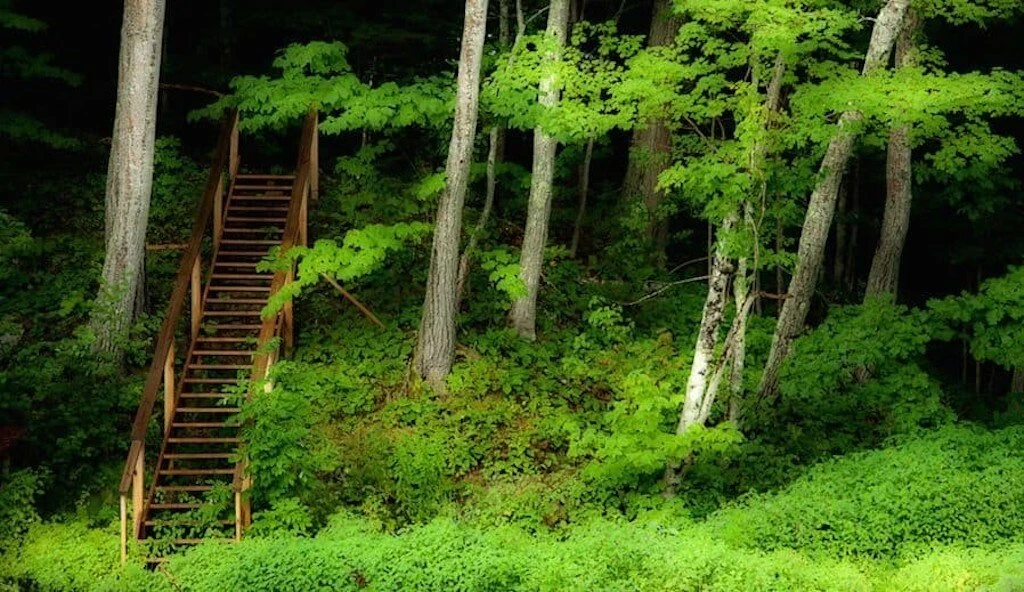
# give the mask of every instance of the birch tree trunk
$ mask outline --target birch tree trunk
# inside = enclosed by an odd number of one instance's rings
[[[778,392],[778,376],[782,363],[789,352],[791,342],[803,328],[823,259],[825,247],[835,209],[837,195],[842,176],[853,150],[856,134],[852,128],[862,116],[858,111],[847,111],[840,117],[836,131],[829,144],[819,170],[819,180],[810,198],[799,242],[796,266],[777,324],[768,358],[759,388],[760,398],[771,400]],[[910,0],[888,0],[879,13],[875,21],[862,72],[865,76],[878,68],[885,67],[896,38],[900,32]]]
[[[886,167],[886,185],[887,195],[879,241],[873,258],[865,292],[865,298],[886,294],[895,295],[897,291],[901,257],[909,225],[912,200],[912,151],[909,125],[901,125],[890,130]],[[914,43],[920,25],[914,11],[910,11],[905,25],[896,44],[895,62],[897,68],[913,66],[915,62]]]
[[[667,243],[668,232],[666,220],[661,219],[657,211],[664,198],[663,193],[657,190],[658,177],[668,166],[670,159],[671,137],[663,119],[657,118],[646,123],[646,126],[635,130],[633,134],[626,173],[623,185],[623,196],[626,201],[642,200],[648,215],[649,221],[646,233],[660,256]],[[671,12],[671,0],[654,0],[648,47],[666,46],[673,42],[682,21]]]
[[[546,243],[552,196],[555,155],[558,141],[538,126],[534,133],[532,175],[526,225],[521,252],[520,267],[520,277],[525,285],[526,295],[514,301],[510,314],[510,323],[519,335],[525,339],[534,340],[536,336],[536,304],[544,250]],[[568,25],[568,0],[551,0],[546,33],[555,39],[559,47],[565,44]],[[557,105],[559,98],[557,74],[553,69],[541,79],[539,86],[539,103],[546,108]],[[559,51],[554,52],[546,57],[549,64],[559,60]]]
[[[145,241],[151,193],[163,25],[165,12],[165,0],[125,0],[124,6],[119,63],[118,88],[105,198],[105,253],[100,292],[90,323],[97,336],[96,349],[114,354],[120,360],[125,336],[135,315],[145,262]]]
[[[728,302],[727,281],[734,269],[724,248],[723,240],[739,222],[741,213],[738,209],[726,217],[719,230],[718,238],[710,263],[709,284],[686,391],[683,408],[677,428],[677,433],[682,434],[692,425],[702,421],[701,409],[710,409],[710,403],[716,395],[715,387],[708,382],[724,310]],[[734,283],[734,292],[738,314],[736,330],[741,332],[733,339],[736,343],[732,350],[734,355],[740,353],[738,368],[734,357],[734,375],[737,371],[741,379],[745,346],[746,312],[741,319],[739,311],[750,309],[745,306],[749,290],[746,274],[747,261],[743,259],[740,263],[741,271]],[[765,127],[769,126],[780,105],[782,84],[785,71],[785,63],[780,53],[776,60],[764,99]],[[763,173],[766,145],[763,140],[755,140],[747,154],[748,168],[754,175],[763,178]],[[753,231],[753,218],[747,203],[742,206],[744,223]],[[730,382],[735,384],[735,375]]]
[[[446,185],[439,202],[415,363],[420,377],[437,390],[442,391],[454,359],[455,341],[456,289],[463,206],[466,195],[476,129],[482,52],[486,28],[487,0],[466,0],[464,26],[457,79],[455,116],[446,166]]]

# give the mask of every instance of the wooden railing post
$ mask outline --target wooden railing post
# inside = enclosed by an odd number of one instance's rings
[[[314,202],[318,200],[319,192],[319,184],[318,163],[319,157],[318,110],[314,110],[313,115],[314,120],[310,151],[310,185],[311,197]]]
[[[285,357],[290,357],[294,346],[294,311],[292,299],[288,299],[283,306],[282,325],[282,337]],[[294,279],[294,263],[293,267],[289,270],[285,285],[290,284]]]
[[[127,546],[128,542],[127,535],[127,496],[121,493],[120,498],[120,518],[121,522],[120,535],[120,551],[121,563],[124,564],[127,558]]]
[[[214,198],[213,211],[213,227],[212,231],[213,243],[213,247],[215,251],[219,248],[223,227],[223,210],[224,206],[225,178],[223,173],[220,175],[218,187]]]
[[[174,415],[175,405],[175,372],[174,368],[175,360],[175,350],[173,342],[169,346],[168,354],[164,366],[164,435],[169,434]]]
[[[239,159],[239,115],[237,111],[233,115],[232,129],[230,141],[228,166],[231,178],[234,178],[237,174],[240,162]]]
[[[143,443],[137,459],[132,481],[133,513],[133,537],[139,539],[142,531],[142,523],[144,515],[144,467],[145,447]]]
[[[191,273],[191,338],[193,343],[199,335],[202,314],[201,305],[201,255],[197,254]]]

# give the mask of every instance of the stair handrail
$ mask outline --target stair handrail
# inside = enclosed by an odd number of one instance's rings
[[[164,387],[165,414],[173,413],[175,370],[174,344],[176,331],[185,305],[186,297],[191,296],[191,323],[190,342],[197,338],[199,331],[202,263],[201,258],[202,243],[213,218],[212,238],[216,247],[222,233],[224,194],[227,179],[235,177],[239,165],[238,144],[238,111],[232,108],[225,114],[202,197],[198,206],[190,238],[183,252],[165,315],[155,345],[153,358],[146,376],[139,405],[132,425],[130,446],[119,486],[121,518],[121,555],[124,562],[127,552],[127,496],[131,491],[133,500],[133,535],[138,538],[142,525],[145,440],[162,383]],[[164,417],[164,429],[169,429],[170,417]]]
[[[314,105],[308,112],[303,125],[295,174],[279,253],[283,254],[296,245],[306,246],[308,209],[310,198],[315,199],[318,191],[318,109]],[[284,355],[290,355],[293,343],[293,308],[290,300],[274,313],[263,317],[254,355],[251,379],[253,384],[261,384],[269,390],[268,376],[270,368],[282,353],[278,347],[268,352],[268,345],[276,338],[282,338]],[[250,500],[244,495],[252,484],[243,460],[236,464],[232,486],[235,495],[236,525],[236,539],[240,539],[243,532],[251,522]],[[269,300],[294,279],[296,265],[294,260],[286,270],[275,271],[269,291]],[[247,397],[253,396],[250,390]]]

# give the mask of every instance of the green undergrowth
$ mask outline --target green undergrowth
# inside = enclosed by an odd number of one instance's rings
[[[968,426],[944,428],[877,451],[857,453],[816,465],[790,485],[774,493],[747,496],[696,522],[675,502],[648,498],[649,508],[631,519],[598,507],[557,529],[536,530],[511,523],[496,526],[479,507],[390,531],[372,519],[345,511],[333,514],[315,534],[297,501],[257,514],[252,535],[240,544],[206,544],[172,559],[156,573],[118,567],[117,523],[89,525],[85,517],[46,523],[31,515],[16,516],[25,534],[0,557],[0,581],[12,589],[69,590],[555,590],[1024,590],[1024,503],[1022,490],[1024,427],[988,431]],[[508,490],[496,492],[509,503],[521,498],[529,487],[520,483],[519,495]],[[14,498],[31,497],[24,482]]]

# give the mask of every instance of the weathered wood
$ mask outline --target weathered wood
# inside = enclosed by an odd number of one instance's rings
[[[164,366],[164,434],[169,433],[171,424],[173,420],[175,405],[175,379],[174,362],[175,356],[174,345],[172,342]]]

